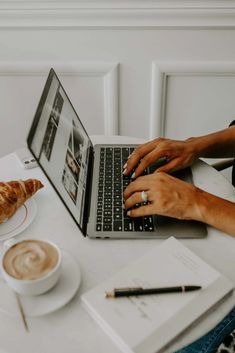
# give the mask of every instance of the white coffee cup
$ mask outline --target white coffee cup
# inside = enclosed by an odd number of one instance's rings
[[[1,269],[2,275],[9,287],[10,287],[16,292],[23,295],[29,295],[33,296],[45,293],[53,287],[54,287],[58,280],[60,276],[61,272],[62,256],[61,251],[58,246],[54,243],[48,240],[34,239],[27,239],[19,241],[12,241],[12,239],[9,241],[5,241],[4,246],[5,250],[1,262]],[[46,272],[48,273],[37,275],[38,277],[31,279],[20,278],[16,278],[6,267],[6,260],[11,259],[11,253],[15,254],[14,253],[15,249],[26,246],[32,243],[36,246],[36,251],[38,251],[43,255],[43,250],[37,250],[37,247],[42,245],[48,248],[53,249],[53,252],[57,254],[55,265]],[[29,264],[29,273],[30,271],[30,264],[31,258],[25,258],[24,261],[26,261],[26,265]],[[18,259],[14,258],[14,267],[16,263],[17,263]],[[32,253],[31,256],[39,256]],[[50,257],[47,258],[50,259]]]

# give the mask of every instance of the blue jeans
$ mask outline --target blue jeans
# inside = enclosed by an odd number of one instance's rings
[[[191,344],[181,349],[174,353],[215,353],[220,344],[222,343],[226,336],[232,332],[235,328],[235,306],[224,318],[219,324],[205,335],[200,338]]]

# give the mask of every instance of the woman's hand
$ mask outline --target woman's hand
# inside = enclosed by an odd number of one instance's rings
[[[154,140],[138,146],[135,150],[130,156],[125,166],[124,175],[128,175],[134,168],[135,170],[134,175],[131,177],[135,178],[142,174],[145,169],[153,164],[161,158],[166,158],[166,164],[157,169],[156,168],[156,172],[171,172],[188,167],[190,165],[199,157],[196,147],[195,141],[198,138],[191,138],[187,140],[183,141],[172,140],[163,138],[159,138]]]
[[[179,219],[188,219],[201,220],[200,208],[198,206],[198,194],[203,191],[194,186],[165,173],[161,172],[139,177],[128,185],[124,192],[125,203],[125,207],[128,211],[128,215],[132,217],[136,217],[148,215],[163,215]],[[143,189],[147,194],[149,203],[134,209],[129,210],[132,207],[143,202],[141,195]]]

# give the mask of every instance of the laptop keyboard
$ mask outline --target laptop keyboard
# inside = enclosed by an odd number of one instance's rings
[[[153,217],[151,216],[132,218],[127,216],[127,211],[123,209],[123,192],[131,180],[131,173],[127,176],[123,176],[123,166],[126,162],[129,155],[133,152],[134,148],[124,147],[103,147],[100,151],[100,165],[99,169],[98,192],[97,209],[96,226],[96,230],[105,232],[116,231],[129,231],[127,232],[136,231],[154,231],[153,222]],[[134,207],[138,207],[141,205],[137,205]]]

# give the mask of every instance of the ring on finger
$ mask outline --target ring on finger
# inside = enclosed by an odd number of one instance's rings
[[[143,202],[148,202],[148,195],[146,191],[142,191],[141,193],[141,197]]]

